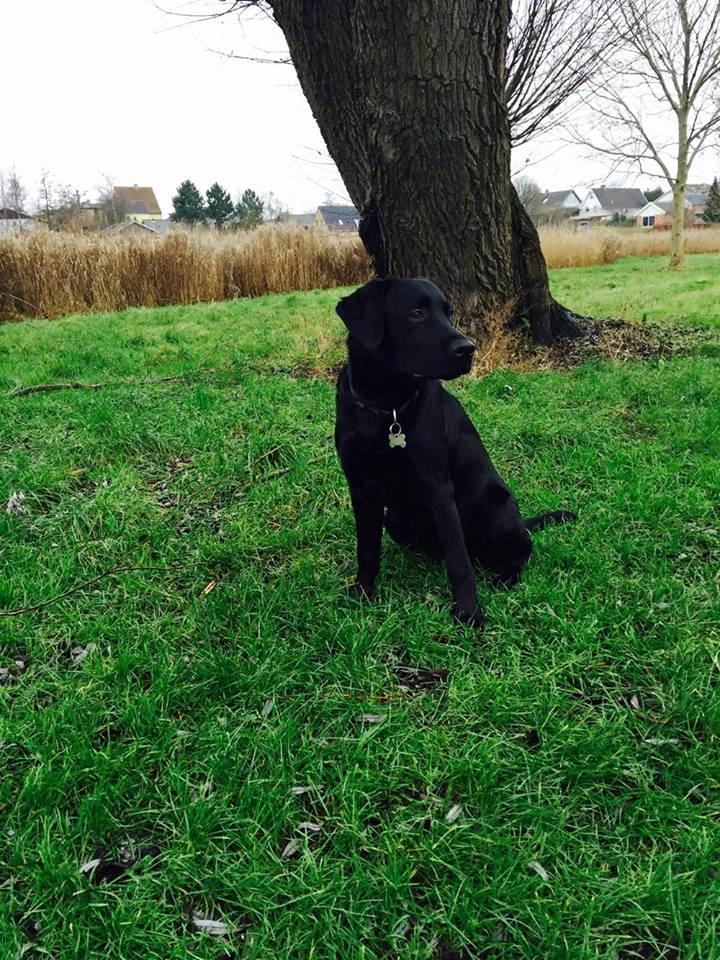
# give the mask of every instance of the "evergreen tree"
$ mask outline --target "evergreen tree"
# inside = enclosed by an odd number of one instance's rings
[[[263,202],[254,190],[246,189],[236,207],[236,213],[238,224],[242,229],[252,229],[263,223],[263,214],[264,206]]]
[[[199,223],[204,221],[207,214],[201,193],[191,180],[181,182],[176,195],[172,198],[173,208],[170,218],[176,222]]]
[[[214,221],[217,228],[221,228],[234,213],[234,207],[229,193],[220,186],[216,181],[206,192],[207,206],[207,216]]]
[[[715,177],[708,193],[705,208],[704,215],[707,222],[720,223],[720,185],[717,177]]]
[[[654,201],[658,198],[665,192],[661,186],[646,190],[643,191],[643,192],[648,202]]]

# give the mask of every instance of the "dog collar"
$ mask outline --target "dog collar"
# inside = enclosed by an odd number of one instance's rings
[[[389,410],[373,406],[358,395],[353,385],[352,380],[351,369],[348,364],[347,369],[348,386],[354,401],[358,406],[371,412],[378,416],[383,416],[392,417],[395,423],[397,420],[397,415],[401,413],[418,397],[420,391],[418,387],[407,401],[405,401],[400,407]]]

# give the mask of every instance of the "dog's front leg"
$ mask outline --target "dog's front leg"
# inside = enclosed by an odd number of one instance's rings
[[[350,589],[351,593],[360,596],[371,596],[380,565],[381,544],[383,525],[383,502],[380,489],[372,481],[361,484],[350,484],[350,491],[356,526],[357,552],[357,575]]]
[[[453,616],[460,621],[478,628],[483,626],[485,617],[476,597],[475,573],[466,546],[461,522],[456,505],[452,485],[448,483],[440,486],[435,490],[432,499],[432,513],[441,549],[446,565],[453,596]]]

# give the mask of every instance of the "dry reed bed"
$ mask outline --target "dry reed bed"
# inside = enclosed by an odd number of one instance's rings
[[[540,227],[542,248],[549,267],[558,268],[610,264],[623,257],[670,256],[670,231],[599,227],[577,230],[566,226]],[[716,227],[686,230],[686,253],[711,253],[720,252],[720,226]]]
[[[17,320],[25,316],[55,317],[75,313],[117,310],[132,306],[159,306],[258,296],[267,293],[331,287],[363,282],[370,277],[369,260],[358,238],[337,242],[326,232],[272,226],[261,228],[251,233],[218,235],[209,231],[175,232],[165,237],[82,235],[39,232],[20,236],[0,238],[0,320]]]
[[[42,231],[16,236],[0,236],[0,322],[31,316],[51,318],[69,314],[122,309],[126,307],[197,303],[286,291],[332,287],[365,282],[371,272],[368,258],[358,237],[334,237],[324,231],[267,226],[246,234],[219,234],[208,231],[178,232],[162,237],[58,234]],[[540,228],[543,250],[550,267],[585,266],[612,263],[620,257],[668,255],[670,241],[669,232],[600,228],[577,232],[566,227]],[[687,252],[720,252],[720,228],[687,231]]]

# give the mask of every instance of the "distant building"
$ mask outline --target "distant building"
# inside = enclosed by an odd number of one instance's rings
[[[593,223],[607,223],[619,218],[633,221],[648,202],[642,191],[635,188],[617,188],[597,187],[589,190],[582,202],[578,214],[570,218],[581,227],[586,227]]]
[[[79,204],[78,213],[78,218],[82,226],[90,229],[103,227],[106,223],[106,205],[101,202],[83,202]]]
[[[529,212],[536,225],[555,224],[561,223],[579,212],[581,201],[575,190],[570,189],[547,192],[538,202],[534,202]]]
[[[546,192],[542,202],[544,207],[551,208],[579,208],[581,204],[580,198],[573,189]]]
[[[276,222],[305,229],[308,229],[316,223],[316,219],[317,213],[300,213],[296,214],[285,212],[278,217]]]
[[[636,225],[648,228],[666,229],[672,227],[672,211],[673,207],[672,196],[670,191],[670,200],[666,199],[666,194],[649,203],[640,211],[635,219]],[[693,190],[686,193],[684,220],[685,226],[695,226],[705,223],[704,213],[706,194],[703,198],[698,191]]]
[[[0,235],[29,231],[35,229],[38,225],[37,221],[22,211],[6,207],[0,207]]]
[[[649,201],[638,213],[635,219],[636,225],[647,228],[664,227],[671,225],[672,204],[669,205],[665,204],[661,205],[658,200],[653,201]]]
[[[360,214],[354,206],[342,206],[324,205],[318,207],[314,219],[316,225],[325,227],[332,232],[357,232],[359,228]]]
[[[686,222],[691,225],[705,222],[704,215],[705,207],[711,184],[687,184],[685,192]],[[673,199],[672,190],[668,190],[654,201],[664,208],[671,210]]]
[[[162,213],[152,187],[141,187],[136,184],[132,186],[122,186],[114,187],[112,197],[112,203],[115,208],[123,212],[126,220],[141,222],[148,219],[158,219],[162,217]]]
[[[147,221],[135,220],[126,220],[127,221],[107,227],[104,232],[114,234],[125,236],[161,237],[161,232],[148,225]]]
[[[172,230],[175,225],[171,219],[166,218],[164,219],[147,219],[142,221],[142,225],[162,235],[166,235]]]

